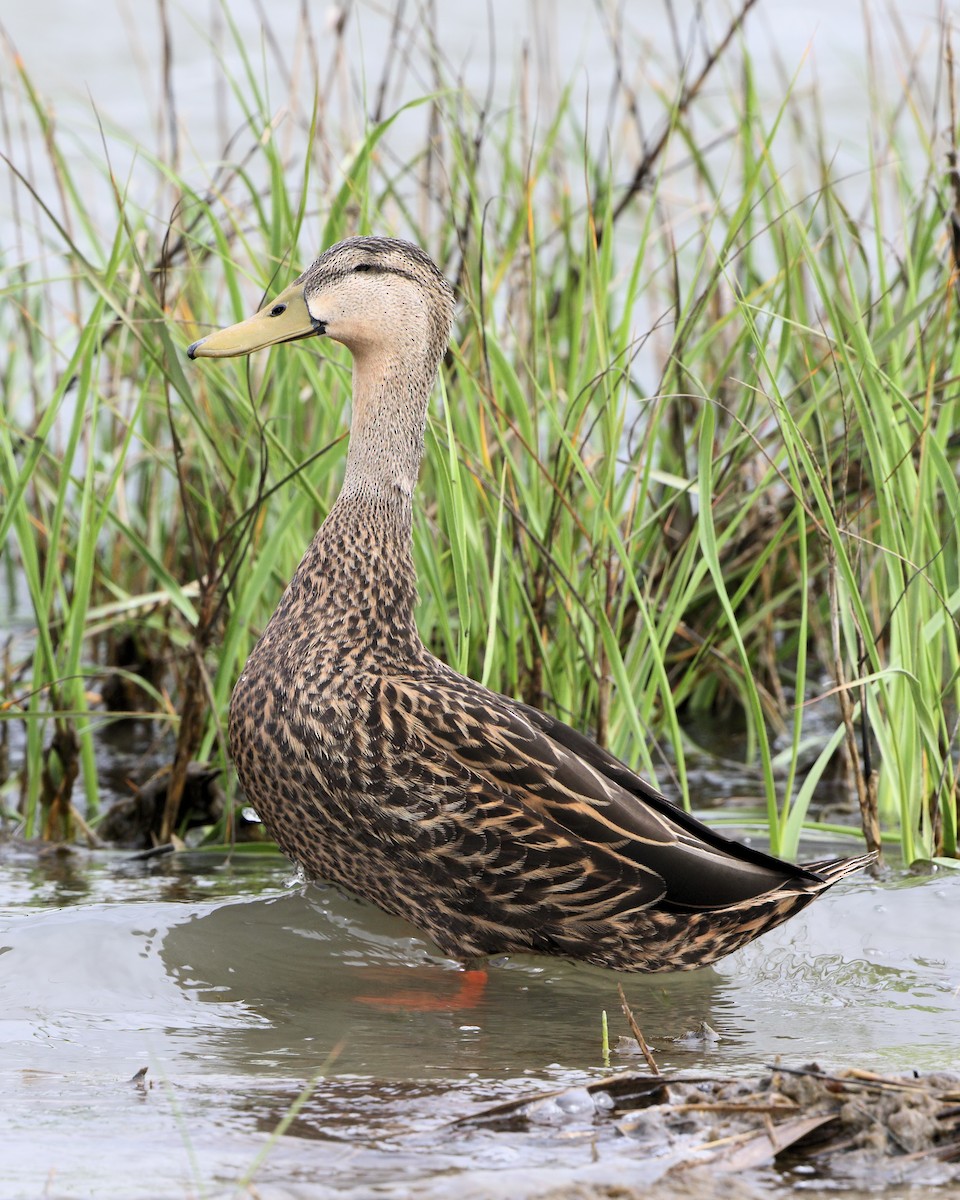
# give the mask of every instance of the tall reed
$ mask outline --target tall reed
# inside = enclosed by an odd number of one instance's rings
[[[592,146],[566,91],[549,126],[533,125],[523,79],[504,120],[458,85],[434,45],[427,52],[436,90],[388,111],[388,62],[367,123],[343,146],[327,81],[345,70],[342,43],[288,97],[285,123],[271,106],[263,70],[238,40],[239,75],[212,51],[245,122],[211,177],[140,151],[138,174],[153,172],[153,201],[109,175],[112,215],[93,208],[26,68],[20,69],[15,122],[28,142],[45,146],[54,188],[40,190],[16,149],[4,160],[26,251],[3,261],[4,412],[0,428],[0,545],[34,622],[12,647],[1,716],[26,732],[5,805],[28,834],[62,835],[99,814],[98,731],[131,712],[110,706],[106,675],[131,685],[136,718],[171,733],[162,753],[175,764],[163,837],[176,829],[185,768],[196,757],[226,762],[224,719],[233,680],[340,482],[349,396],[348,363],[330,344],[288,348],[210,373],[186,365],[183,348],[206,328],[240,318],[327,245],[350,232],[392,232],[421,242],[456,283],[461,307],[429,430],[415,537],[424,640],[460,669],[584,727],[688,806],[711,801],[690,783],[694,732],[706,720],[742,731],[743,791],[762,808],[773,849],[791,856],[813,816],[830,823],[815,794],[829,780],[870,843],[899,838],[905,860],[955,856],[960,683],[957,290],[948,216],[960,206],[960,186],[939,161],[937,111],[928,103],[874,116],[876,138],[923,147],[923,175],[903,156],[875,167],[858,214],[799,93],[771,114],[757,96],[750,57],[736,39],[750,3],[661,97],[660,135],[642,138],[633,81],[621,78],[610,105],[627,151]]]

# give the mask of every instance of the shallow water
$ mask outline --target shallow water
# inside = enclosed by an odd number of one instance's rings
[[[755,1074],[779,1055],[787,1066],[810,1061],[891,1071],[960,1067],[960,946],[956,928],[960,875],[845,881],[805,913],[713,969],[682,975],[627,977],[546,960],[516,959],[492,969],[482,996],[406,926],[324,888],[290,883],[292,871],[276,859],[236,857],[229,865],[198,854],[146,865],[116,856],[20,854],[0,847],[0,1101],[4,1107],[0,1200],[22,1197],[256,1197],[266,1200],[318,1197],[533,1197],[577,1183],[619,1186],[653,1197],[664,1165],[605,1123],[582,1118],[525,1132],[463,1130],[451,1122],[496,1102],[638,1066],[631,1056],[601,1061],[600,1013],[607,1010],[613,1039],[626,1031],[616,990],[620,980],[662,1069]],[[131,146],[107,133],[114,169],[136,189],[140,174],[129,169],[136,141],[152,147],[160,62],[154,25],[122,20],[132,4],[87,10],[44,0],[3,15],[33,75],[67,129],[82,183],[103,190],[106,219],[113,220],[113,193],[101,170],[99,113],[131,132]],[[818,69],[829,150],[837,144],[837,171],[865,171],[871,155],[863,96],[864,31],[859,7],[770,1],[745,30],[759,66],[781,53],[789,76],[803,58]],[[196,163],[187,172],[201,182],[227,140],[204,97],[212,86],[207,43],[193,34],[194,10],[173,4],[176,86]],[[602,124],[610,53],[590,6],[567,3],[559,29],[557,75]],[[482,93],[488,68],[487,36],[463,8],[446,52]],[[377,79],[390,6],[365,5],[357,71]],[[927,30],[926,75],[938,69],[933,0],[898,4],[913,33]],[[496,2],[500,45],[526,41],[527,6]],[[249,46],[259,46],[260,4],[230,4]],[[25,596],[2,590],[3,625],[29,627]],[[782,1195],[783,1181],[772,1171],[739,1182],[743,1195]],[[675,1041],[704,1021],[721,1035],[717,1043]],[[16,156],[44,178],[39,144]],[[506,102],[514,76],[504,57],[497,103]],[[115,746],[109,758],[119,781],[134,773]],[[774,69],[759,85],[780,104],[780,74]],[[271,9],[281,34],[300,6]],[[659,5],[648,36],[669,37]],[[300,1096],[304,1101],[280,1137],[271,1137]],[[703,795],[728,790],[715,774]],[[894,96],[901,82],[900,70],[888,73]],[[742,789],[743,767],[728,776]],[[512,12],[523,29],[503,27]],[[130,1080],[146,1066],[144,1087]]]
[[[318,885],[291,884],[291,870],[277,859],[236,857],[231,864],[195,854],[145,865],[109,856],[19,854],[7,847],[0,875],[0,1082],[7,1136],[0,1162],[0,1196],[257,1197],[394,1196],[536,1196],[572,1180],[647,1188],[664,1169],[608,1124],[580,1119],[532,1132],[463,1131],[451,1121],[501,1100],[603,1076],[599,1014],[607,1010],[613,1039],[628,1032],[619,1012],[619,980],[663,1070],[758,1073],[778,1055],[784,1064],[853,1065],[885,1071],[960,1067],[960,950],[956,934],[960,873],[877,882],[848,878],[796,919],[713,968],[680,975],[626,976],[544,959],[513,959],[492,968],[483,994],[403,923]],[[721,1034],[717,1043],[673,1042],[703,1021]],[[283,1136],[268,1140],[297,1097],[313,1086]],[[750,1182],[770,1195],[780,1190],[774,1173]],[[637,1060],[613,1054],[612,1068],[637,1067]],[[128,1082],[147,1066],[146,1087]],[[239,1184],[252,1171],[255,1193]]]

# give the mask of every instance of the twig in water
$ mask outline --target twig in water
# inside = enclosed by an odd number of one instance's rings
[[[621,1007],[631,1030],[638,1043],[639,1047],[652,1074],[657,1077],[661,1076],[661,1072],[637,1023],[626,999],[622,985],[618,983],[618,991],[621,1002]]]

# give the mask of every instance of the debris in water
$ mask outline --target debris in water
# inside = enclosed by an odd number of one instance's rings
[[[105,814],[98,827],[98,833],[107,841],[132,849],[151,849],[157,845],[171,768],[165,765],[130,796],[115,803]],[[188,826],[213,824],[222,816],[224,805],[223,793],[219,783],[219,769],[200,762],[191,762],[187,769],[187,778],[180,809]]]
[[[646,1156],[668,1161],[667,1176],[707,1166],[712,1174],[730,1174],[771,1165],[801,1178],[810,1173],[870,1190],[894,1184],[935,1186],[960,1180],[960,1075],[953,1073],[886,1077],[852,1069],[828,1074],[814,1064],[798,1069],[774,1066],[766,1076],[740,1079],[708,1076],[654,1077],[627,1072],[587,1084],[502,1103],[454,1122],[454,1126],[517,1132],[586,1125],[596,1130],[607,1123]]]

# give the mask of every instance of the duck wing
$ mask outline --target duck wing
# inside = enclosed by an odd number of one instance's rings
[[[482,871],[486,882],[522,879],[530,903],[534,892],[565,893],[568,909],[580,901],[595,917],[623,913],[656,904],[673,909],[709,909],[733,905],[781,888],[815,892],[824,886],[819,876],[722,837],[677,807],[623,763],[564,723],[533,708],[493,692],[437,663],[436,669],[381,679],[378,710],[390,714],[392,746],[406,745],[390,765],[403,776],[407,795],[423,798],[421,836],[428,834],[427,871],[432,860],[439,875],[453,870]]]

